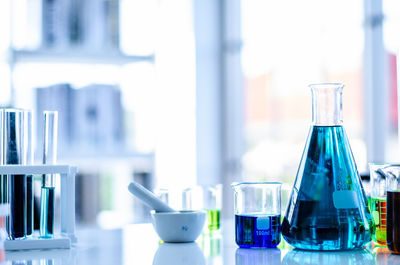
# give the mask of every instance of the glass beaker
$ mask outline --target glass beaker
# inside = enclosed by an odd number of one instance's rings
[[[369,163],[370,175],[370,200],[369,204],[371,213],[375,224],[375,232],[373,235],[373,240],[379,244],[386,245],[386,235],[387,215],[386,211],[387,207],[387,201],[386,174],[388,173],[383,170],[390,165],[386,164],[379,164]]]
[[[400,165],[389,165],[379,170],[384,173],[386,181],[386,201],[387,199],[386,208],[386,239],[387,245],[389,250],[397,254],[400,254]]]
[[[360,248],[371,240],[371,235],[374,229],[372,218],[367,205],[367,201],[346,134],[342,125],[342,93],[343,85],[335,83],[309,85],[312,92],[313,121],[299,166],[288,207],[282,225],[282,234],[289,244],[299,249],[320,250],[339,250]]]
[[[239,247],[248,248],[271,248],[275,247],[280,243],[281,227],[281,182],[244,182],[242,183],[231,184],[234,191],[235,234],[236,243]]]

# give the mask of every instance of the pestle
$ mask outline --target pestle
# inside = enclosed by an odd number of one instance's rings
[[[145,188],[141,185],[137,183],[133,182],[131,182],[128,187],[128,189],[133,195],[139,199],[145,204],[157,212],[175,212],[177,211],[173,209],[161,200],[155,196],[155,194]]]

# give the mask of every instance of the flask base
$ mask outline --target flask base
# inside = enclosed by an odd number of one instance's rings
[[[350,227],[348,224],[347,227],[330,227],[332,228],[314,226],[310,225],[308,228],[296,229],[290,227],[287,218],[285,217],[282,224],[282,234],[287,243],[296,248],[304,250],[329,251],[348,250],[359,249],[366,245],[371,240],[371,234],[368,230],[360,231],[357,233],[348,232],[357,227]]]

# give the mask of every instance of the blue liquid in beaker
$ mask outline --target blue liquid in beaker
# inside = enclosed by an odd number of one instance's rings
[[[313,126],[307,141],[287,211],[282,224],[282,233],[287,242],[295,248],[317,250],[331,250],[352,249],[361,247],[371,240],[371,235],[374,228],[366,199],[349,144],[342,126]]]
[[[53,187],[42,187],[41,190],[41,205],[40,228],[40,237],[45,238],[49,238],[53,237],[54,229],[54,208],[55,192],[55,188]]]
[[[281,219],[280,215],[252,214],[246,215],[235,215],[235,228],[236,242],[239,247],[246,248],[274,248],[280,243],[281,227],[280,223]]]

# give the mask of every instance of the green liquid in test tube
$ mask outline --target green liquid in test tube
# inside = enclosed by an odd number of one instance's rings
[[[55,198],[55,176],[52,174],[45,174],[42,176],[41,199],[40,228],[39,234],[41,238],[52,238],[54,235],[54,212],[55,204],[54,206]],[[47,164],[51,165],[56,163],[57,149],[57,135],[58,111],[44,111],[43,157],[43,164]]]
[[[203,197],[203,208],[206,212],[206,226],[205,224],[206,232],[213,232],[219,230],[221,227],[220,220],[221,216],[222,202],[222,184],[218,184],[213,186],[208,186],[202,187]]]
[[[206,210],[207,222],[207,226],[210,231],[219,230],[220,228],[220,215],[221,211],[220,210],[216,210],[212,209],[210,210]]]

